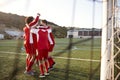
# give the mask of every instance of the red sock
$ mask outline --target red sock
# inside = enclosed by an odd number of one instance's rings
[[[27,57],[26,62],[26,66],[30,65],[29,64],[29,59]]]
[[[48,72],[48,62],[46,60],[45,63],[46,72]]]
[[[43,74],[44,74],[43,64],[40,64],[39,68],[42,75]]]
[[[31,61],[28,66],[27,71],[30,71],[32,66],[32,65],[35,63]]]
[[[26,58],[26,70],[28,68],[29,62],[29,58]]]
[[[51,68],[54,62],[53,58],[51,56],[50,58],[49,56],[48,61],[50,65]]]

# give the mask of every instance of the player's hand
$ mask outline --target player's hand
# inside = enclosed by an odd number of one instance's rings
[[[50,45],[49,50],[49,52],[52,52],[54,47],[54,45]]]
[[[40,16],[40,13],[37,13],[38,16]]]

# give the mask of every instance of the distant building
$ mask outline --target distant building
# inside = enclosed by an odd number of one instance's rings
[[[92,29],[91,27],[91,29],[87,28],[82,28],[75,30],[71,30],[67,31],[67,38],[71,37],[76,38],[90,38],[93,34],[94,38],[100,38],[101,36],[101,29],[95,29],[97,28]]]
[[[5,30],[5,32],[14,38],[21,38],[22,37],[24,33],[22,31],[12,30]]]
[[[4,39],[4,34],[0,34],[0,39]]]

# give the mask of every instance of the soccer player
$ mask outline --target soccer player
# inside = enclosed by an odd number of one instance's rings
[[[55,63],[55,62],[52,57],[51,55],[50,57],[50,53],[48,57],[48,62],[49,64],[48,69],[49,71],[52,70]],[[54,44],[50,44],[49,42],[49,53],[52,52],[55,45],[55,42],[54,37],[52,33],[52,32],[49,33],[51,39],[53,43]],[[49,25],[47,28],[48,30],[52,31],[51,27]],[[47,24],[46,20],[45,23]]]
[[[49,71],[52,70],[55,63],[54,59],[53,61],[52,55],[51,57],[50,54],[48,54],[48,69]],[[47,21],[46,20],[42,20],[41,22],[41,26],[37,26],[37,28],[43,29],[41,28],[45,29],[46,28],[49,32],[49,30],[52,31],[51,27],[47,25]],[[49,46],[49,50],[48,51],[49,53],[53,51],[54,45],[55,47],[55,42],[54,37],[51,31],[49,34],[51,36],[49,36],[51,39],[53,43],[54,44],[50,44],[50,42],[48,42]],[[45,26],[47,27],[43,27],[43,25]]]
[[[53,56],[49,56],[51,55],[49,54],[48,59],[48,69],[49,71],[52,70],[55,63],[55,62],[52,57]],[[46,20],[42,20],[41,22],[41,26],[37,26],[37,28],[43,29],[41,28],[45,29],[46,28],[49,32],[49,30],[52,31],[51,27],[47,25],[47,21]],[[51,52],[52,52],[55,45],[54,37],[51,31],[49,34],[51,36],[49,36],[51,39],[53,43],[54,44],[50,44],[48,41],[49,47],[49,51],[48,49],[49,53]],[[47,27],[43,27],[43,25],[45,26]]]
[[[26,18],[25,21],[26,25],[23,29],[24,33],[24,46],[27,54],[26,59],[26,71],[24,73],[31,75],[35,75],[34,74],[31,70],[31,68],[34,63],[35,58],[36,54],[37,43],[37,39],[35,34],[30,33],[30,29],[33,27],[37,26],[40,14],[38,13],[36,18],[35,19],[31,16]]]
[[[38,29],[31,29],[31,32],[37,35],[37,43],[38,47],[37,45],[38,49],[38,53],[39,65],[40,73],[41,73],[39,77],[45,77],[45,75],[49,75],[48,68],[49,65],[48,60],[48,54],[50,47],[49,49],[50,45],[53,45],[54,44],[50,36],[51,30],[52,29],[48,29],[47,22],[46,20],[41,20],[41,22],[42,26],[37,26],[40,28]]]

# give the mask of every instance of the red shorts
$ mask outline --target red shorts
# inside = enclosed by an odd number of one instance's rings
[[[44,49],[45,50],[38,50],[38,59],[41,60],[44,58],[45,59],[49,58],[48,57],[48,50]]]
[[[31,54],[36,54],[36,49],[33,44],[29,44],[28,46],[28,44],[24,44],[25,49],[27,54],[33,55]]]

